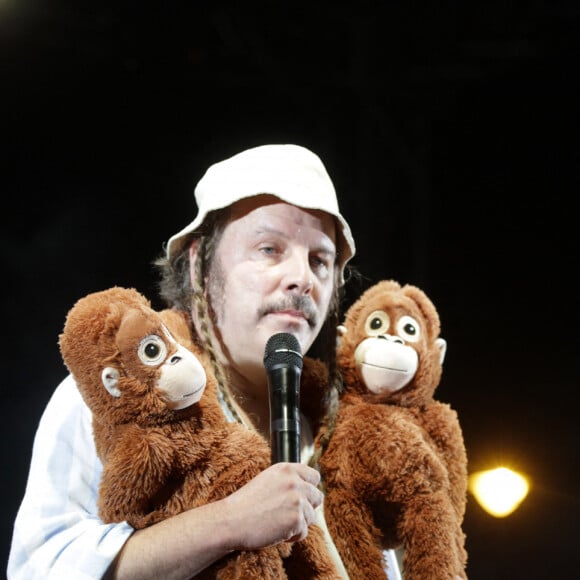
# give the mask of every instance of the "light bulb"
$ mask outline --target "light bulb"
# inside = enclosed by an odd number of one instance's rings
[[[522,475],[505,467],[499,467],[490,470],[473,473],[469,478],[469,489],[483,509],[495,517],[504,517],[512,513],[517,508],[527,495],[529,490],[529,484],[526,478]]]

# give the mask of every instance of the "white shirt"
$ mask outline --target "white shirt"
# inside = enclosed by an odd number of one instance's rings
[[[35,436],[31,464],[25,494],[16,517],[7,570],[7,580],[96,580],[102,577],[134,530],[127,522],[104,524],[98,517],[97,499],[102,467],[95,450],[92,428],[92,417],[80,394],[72,377],[68,375],[55,390],[42,416]],[[401,580],[395,554],[389,550],[386,554],[390,580]]]

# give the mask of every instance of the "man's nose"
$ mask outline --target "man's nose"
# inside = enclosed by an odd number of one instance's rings
[[[284,286],[286,291],[302,295],[309,294],[314,286],[314,278],[310,263],[310,259],[307,253],[298,252],[294,252],[285,262]]]

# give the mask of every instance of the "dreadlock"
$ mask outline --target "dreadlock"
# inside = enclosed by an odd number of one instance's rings
[[[199,322],[199,334],[195,332],[193,337],[197,344],[207,351],[217,383],[219,392],[230,412],[237,422],[243,422],[232,401],[225,374],[211,339],[211,327],[213,318],[213,311],[206,297],[206,283],[207,275],[227,221],[227,211],[214,212],[205,219],[203,230],[196,235],[190,235],[185,241],[180,251],[173,257],[168,259],[164,256],[158,258],[154,263],[160,270],[159,294],[168,307],[191,312]],[[189,249],[194,240],[198,238],[197,257],[194,267],[194,288],[191,284],[190,261]]]

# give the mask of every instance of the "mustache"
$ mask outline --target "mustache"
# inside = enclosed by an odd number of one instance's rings
[[[264,305],[259,311],[259,315],[262,316],[280,311],[293,310],[301,312],[304,316],[310,326],[315,326],[318,321],[318,313],[312,299],[307,296],[290,296],[282,300]]]

